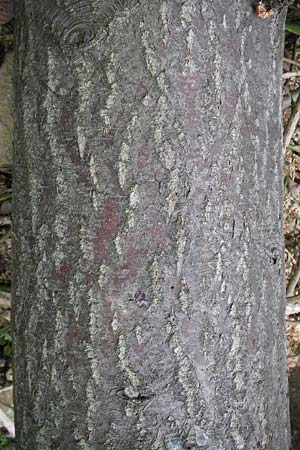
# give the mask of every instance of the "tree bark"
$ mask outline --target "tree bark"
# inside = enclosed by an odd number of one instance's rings
[[[16,119],[14,189],[13,301],[14,305],[16,434],[18,450],[289,450],[289,428],[284,313],[285,308],[282,213],[281,69],[285,10],[274,10],[271,18],[260,20],[249,0],[150,0],[109,2],[100,0],[52,1],[24,0],[19,8],[17,22],[16,89]]]

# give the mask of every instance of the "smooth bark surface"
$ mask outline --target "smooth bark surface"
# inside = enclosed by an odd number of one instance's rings
[[[14,191],[14,293],[16,434],[18,450],[289,450],[289,431],[284,314],[284,274],[282,221],[281,65],[283,49],[284,9],[265,21],[256,17],[251,1],[200,0],[127,0],[112,6],[112,2],[91,0],[70,1],[24,0],[18,12],[16,70],[16,122]]]

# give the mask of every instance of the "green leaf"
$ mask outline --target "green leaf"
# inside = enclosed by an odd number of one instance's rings
[[[285,28],[285,30],[297,35],[300,36],[300,24],[298,24],[286,23]]]
[[[295,355],[299,355],[300,353],[300,345],[296,345],[292,347],[291,350]]]
[[[9,444],[9,440],[6,436],[2,435],[0,437],[0,445],[3,446],[3,447],[8,445]]]
[[[11,345],[6,345],[3,350],[4,355],[7,356],[11,355],[12,351],[12,349]]]
[[[288,148],[293,151],[299,153],[300,153],[300,146],[296,146],[288,145]]]

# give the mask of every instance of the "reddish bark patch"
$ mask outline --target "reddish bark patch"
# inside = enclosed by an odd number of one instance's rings
[[[166,230],[166,229],[165,225],[157,223],[155,223],[150,225],[146,228],[147,232],[150,235],[155,238],[155,241],[162,243],[167,239]]]
[[[142,169],[146,167],[148,163],[149,159],[149,148],[147,144],[142,144],[144,145],[141,145],[139,150],[138,159],[137,165],[138,169]]]
[[[70,264],[65,261],[60,266],[56,274],[56,275],[59,280],[64,282],[69,276],[71,272],[71,268]]]
[[[95,259],[97,263],[104,261],[109,262],[111,259],[110,251],[112,247],[112,242],[117,234],[118,230],[118,223],[117,208],[116,201],[111,197],[107,197],[104,204],[102,215],[102,220],[99,226],[95,231],[95,237],[93,245]]]
[[[88,286],[93,286],[97,281],[97,275],[95,273],[89,272],[84,275],[84,280],[83,282],[85,286],[90,287]]]

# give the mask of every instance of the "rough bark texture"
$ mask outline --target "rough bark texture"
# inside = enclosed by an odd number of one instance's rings
[[[81,1],[23,0],[17,17],[15,174],[14,179],[14,293],[16,430],[18,450],[289,450],[289,432],[284,315],[284,281],[282,217],[281,62],[282,58],[284,11],[276,11],[268,21],[257,18],[250,0],[127,0],[110,7],[111,1]]]

